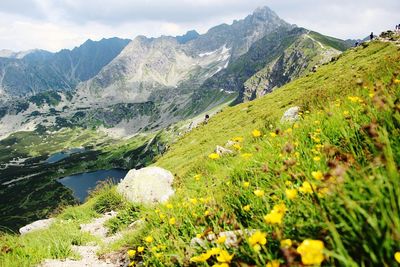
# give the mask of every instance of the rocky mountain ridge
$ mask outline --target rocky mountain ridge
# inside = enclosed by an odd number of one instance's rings
[[[223,24],[210,29],[207,33],[200,35],[194,31],[178,37],[164,36],[157,38],[137,37],[132,41],[113,39],[108,41],[119,44],[118,48],[105,56],[101,56],[107,49],[107,45],[93,50],[98,44],[89,40],[76,51],[62,51],[56,56],[69,64],[58,65],[54,63],[45,65],[51,67],[49,73],[61,73],[63,78],[58,80],[50,75],[48,80],[27,71],[31,68],[22,68],[17,74],[23,77],[17,81],[24,83],[31,74],[34,78],[27,90],[21,90],[26,94],[37,92],[33,98],[5,101],[0,106],[0,125],[10,125],[2,128],[0,135],[6,136],[10,132],[21,130],[31,130],[40,126],[50,130],[57,130],[64,127],[91,127],[110,128],[114,131],[130,135],[143,131],[160,129],[180,120],[192,117],[228,101],[236,99],[236,103],[253,99],[258,95],[264,94],[310,71],[311,65],[325,62],[345,49],[346,45],[342,40],[327,41],[328,37],[320,36],[321,41],[315,39],[309,31],[287,23],[265,6],[256,10],[244,19],[235,21],[231,25]],[[43,52],[29,54],[26,58],[33,62],[48,62],[50,56]],[[38,77],[40,81],[46,83],[42,87],[36,82]],[[1,59],[0,64],[5,61],[10,59]],[[273,72],[265,70],[273,67]],[[9,90],[3,86],[3,92]]]

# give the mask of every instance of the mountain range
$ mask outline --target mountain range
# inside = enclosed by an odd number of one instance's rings
[[[287,23],[267,7],[259,8],[242,20],[236,20],[231,25],[223,24],[212,28],[203,35],[191,30],[183,36],[162,36],[158,38],[150,38],[139,36],[132,40],[114,38],[101,40],[96,42],[89,40],[72,50],[62,50],[56,53],[39,50],[34,50],[24,53],[0,52],[0,138],[16,131],[33,130],[43,127],[48,131],[52,131],[67,127],[99,128],[108,133],[126,136],[145,131],[160,129],[180,120],[192,117],[226,102],[238,103],[255,99],[296,78],[307,74],[316,66],[326,63],[348,48],[349,44],[344,41],[330,37]]]

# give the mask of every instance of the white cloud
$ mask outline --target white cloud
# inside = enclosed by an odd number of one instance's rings
[[[353,38],[364,37],[372,31],[377,33],[399,23],[397,12],[400,8],[400,1],[396,0],[329,0],[195,0],[94,0],[3,0],[0,9],[0,49],[25,50],[33,48],[39,48],[54,51],[79,45],[89,38],[96,40],[109,37],[133,38],[138,35],[145,35],[151,37],[156,37],[162,35],[180,35],[193,28],[203,34],[211,27],[223,23],[231,23],[233,19],[239,19],[250,13],[258,6],[268,5],[280,16],[289,22],[326,34],[342,38]]]

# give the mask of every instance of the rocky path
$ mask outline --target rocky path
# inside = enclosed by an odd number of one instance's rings
[[[46,260],[38,266],[41,267],[89,267],[93,266],[100,267],[111,267],[122,266],[126,265],[122,262],[116,262],[117,260],[113,260],[110,258],[103,259],[99,259],[96,253],[100,247],[94,243],[80,246],[73,246],[72,248],[74,252],[81,256],[80,260],[67,259],[63,260]],[[111,236],[107,236],[107,228],[104,227],[104,223],[111,218],[115,217],[118,214],[115,212],[109,212],[87,224],[81,224],[81,232],[87,232],[101,239],[104,243],[108,243],[113,242],[119,239],[122,235],[119,233]]]

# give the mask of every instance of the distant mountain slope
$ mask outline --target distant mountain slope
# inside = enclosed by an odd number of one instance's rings
[[[31,53],[21,60],[11,59],[0,59],[0,73],[4,69],[2,83],[9,85],[0,89],[0,93],[10,93],[10,88],[19,88],[13,95],[36,95],[36,97],[0,104],[0,125],[4,126],[0,131],[0,136],[12,131],[32,129],[39,125],[52,129],[57,129],[77,125],[85,127],[107,127],[108,132],[113,131],[130,135],[138,132],[159,129],[183,119],[191,118],[236,98],[236,103],[251,100],[308,73],[314,65],[319,65],[330,60],[348,47],[345,42],[288,24],[267,7],[258,9],[243,19],[235,21],[230,25],[224,24],[211,28],[207,33],[200,35],[193,30],[184,35],[175,37],[163,36],[157,38],[137,37],[126,45],[128,41],[115,38],[98,42],[89,41],[72,51],[64,50],[56,54],[51,54],[44,52]],[[143,112],[136,112],[143,107],[153,107]]]
[[[90,93],[95,97],[108,98],[108,101],[118,101],[125,100],[134,102],[148,100],[152,92],[164,89],[172,89],[186,86],[185,82],[189,82],[195,86],[203,83],[207,79],[229,66],[230,62],[248,52],[249,48],[260,39],[278,31],[294,28],[279,17],[267,7],[258,9],[253,13],[242,20],[236,21],[231,25],[223,24],[210,29],[207,33],[198,36],[192,32],[192,39],[182,43],[182,37],[175,38],[163,36],[159,38],[148,38],[141,36],[136,38],[107,66],[95,77],[78,88],[77,93],[86,97]]]
[[[222,91],[226,91],[238,94],[237,103],[250,100],[269,92],[274,88],[279,87],[311,71],[313,66],[322,64],[327,62],[349,47],[344,41],[323,35],[301,28],[282,28],[277,31],[259,40],[252,45],[247,53],[230,63],[228,67],[206,80],[201,86],[199,90],[194,93],[192,100],[188,108],[200,111],[207,107],[213,106],[217,96]]]
[[[41,50],[33,51],[22,57],[0,58],[0,91],[10,96],[25,96],[49,90],[73,90],[79,82],[87,80],[95,75],[106,65],[119,54],[124,47],[129,43],[130,40],[115,38],[103,39],[96,42],[89,40],[80,46],[70,50],[64,49],[57,53],[52,53]]]

